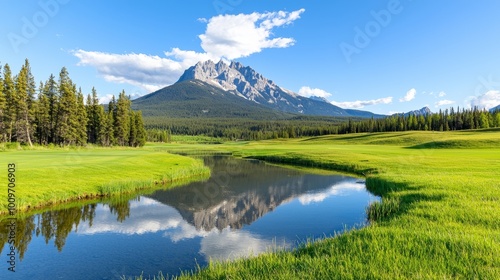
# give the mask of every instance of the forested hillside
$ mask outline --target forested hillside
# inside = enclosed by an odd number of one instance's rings
[[[500,127],[500,111],[493,111],[481,110],[476,107],[471,109],[459,108],[456,109],[452,108],[443,111],[441,110],[437,113],[432,113],[423,115],[407,114],[401,114],[395,115],[382,119],[370,119],[356,122],[351,120],[347,123],[342,124],[338,130],[339,134],[363,132],[409,131],[411,130],[422,131],[449,131],[469,129],[480,129],[496,127]]]
[[[58,81],[52,74],[44,83],[40,82],[37,90],[35,79],[31,72],[29,61],[26,60],[19,73],[14,77],[8,64],[0,68],[0,99],[0,142],[16,142],[32,146],[33,144],[46,145],[52,144],[61,146],[76,145],[80,146],[88,143],[106,146],[143,146],[146,141],[146,134],[141,112],[132,112],[130,100],[122,90],[117,100],[113,97],[106,111],[99,103],[96,90],[92,88],[92,93],[87,95],[86,100],[83,93],[70,78],[67,69],[63,67],[60,71]]]

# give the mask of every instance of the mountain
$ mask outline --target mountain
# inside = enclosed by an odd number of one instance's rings
[[[326,98],[317,96],[310,96],[312,97],[308,97],[313,100],[320,101],[328,103],[330,103]]]
[[[239,97],[232,92],[226,91],[218,87],[199,80],[186,80],[174,84],[134,100],[131,107],[135,110],[141,110],[146,117],[155,117],[157,116],[174,118],[239,118],[262,119],[285,119],[293,116],[293,115],[274,110],[251,101],[245,100]]]
[[[238,62],[232,62],[228,65],[222,61],[216,63],[210,61],[200,62],[193,66],[187,69],[179,79],[177,83],[195,80],[204,82],[209,85],[223,90],[228,93],[245,100],[259,104],[268,108],[288,113],[316,116],[332,116],[355,117],[380,116],[369,112],[354,110],[348,111],[332,104],[323,99],[317,98],[309,98],[301,96],[289,90],[282,88],[253,69]]]
[[[403,114],[404,116],[408,116],[412,115],[417,116],[423,115],[423,116],[427,115],[432,114],[432,112],[427,106],[417,110],[415,110],[404,113],[397,113],[392,115],[399,115]]]
[[[494,113],[496,111],[500,111],[500,105],[499,105],[495,107],[490,109],[489,112]]]

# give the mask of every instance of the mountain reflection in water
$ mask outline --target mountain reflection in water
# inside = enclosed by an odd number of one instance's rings
[[[205,164],[212,168],[212,176],[209,180],[167,190],[158,191],[150,195],[137,197],[130,200],[120,200],[50,211],[17,220],[15,245],[21,262],[29,252],[28,247],[33,240],[42,239],[45,244],[53,243],[58,252],[64,252],[66,241],[70,235],[75,240],[95,240],[103,243],[110,248],[99,248],[104,252],[109,252],[109,258],[130,246],[131,239],[152,251],[159,246],[167,246],[169,252],[164,252],[166,260],[176,259],[179,263],[170,264],[174,271],[168,273],[178,273],[180,268],[192,268],[194,258],[199,265],[205,265],[209,259],[226,260],[259,253],[275,247],[289,248],[310,237],[318,237],[331,234],[346,227],[361,226],[366,222],[364,208],[376,198],[367,192],[363,184],[359,184],[355,178],[340,176],[308,174],[302,171],[265,164],[254,160],[241,160],[222,156],[204,157]],[[8,219],[0,222],[0,243],[8,245]],[[138,268],[146,269],[151,252],[145,251],[145,255],[137,257],[145,263],[134,263]],[[175,246],[181,246],[185,260],[180,260],[180,256],[172,256]],[[152,274],[170,267],[163,262]],[[143,271],[124,271],[138,276]],[[150,237],[154,235],[164,241],[154,241]],[[339,198],[331,202],[332,197],[343,196],[347,199]],[[191,250],[188,255],[184,246],[188,246]],[[70,246],[82,246],[75,241]],[[111,238],[112,242],[102,241]],[[83,252],[81,258],[87,258]],[[204,256],[201,261],[198,255]]]

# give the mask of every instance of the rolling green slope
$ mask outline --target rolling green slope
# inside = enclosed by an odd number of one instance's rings
[[[193,275],[180,278],[209,279],[500,279],[500,177],[500,129],[488,129],[451,132],[404,132],[340,135],[297,139],[236,143],[214,146],[213,149],[231,151],[238,155],[279,163],[348,171],[367,176],[367,187],[374,193],[382,197],[382,203],[373,204],[367,211],[373,222],[363,229],[350,231],[335,237],[305,244],[300,248],[291,252],[272,252],[253,258],[226,263],[213,264]],[[171,145],[169,149],[186,149],[186,147]],[[198,148],[190,145],[190,150]],[[199,146],[206,150],[208,146]]]
[[[142,97],[133,101],[131,106],[135,110],[141,110],[146,120],[157,118],[165,119],[172,118],[238,118],[259,120],[270,119],[284,119],[292,117],[293,115],[270,109],[251,101],[246,100],[229,92],[201,81],[190,80],[174,84]]]

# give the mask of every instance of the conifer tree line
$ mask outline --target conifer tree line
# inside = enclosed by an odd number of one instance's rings
[[[323,135],[371,132],[422,131],[446,131],[470,129],[479,129],[500,127],[500,110],[492,112],[475,108],[469,109],[451,108],[427,115],[401,114],[375,119],[359,119],[332,118],[317,120],[283,120],[271,122],[258,120],[254,121],[229,119],[192,119],[182,118],[178,119],[172,118],[168,120],[168,124],[163,120],[148,119],[148,141],[155,142],[170,142],[170,135],[200,135],[231,140],[260,140],[282,138],[293,138],[319,136]]]
[[[482,110],[476,107],[468,109],[458,107],[457,109],[451,108],[443,111],[441,110],[437,113],[422,115],[408,114],[410,115],[399,114],[380,119],[372,119],[354,122],[350,120],[339,127],[338,134],[366,132],[387,132],[416,130],[423,131],[449,131],[469,129],[480,129],[500,127],[500,111],[490,112],[486,110]]]
[[[131,111],[131,102],[123,90],[117,99],[113,96],[106,110],[99,102],[95,88],[85,98],[82,90],[73,83],[66,68],[62,67],[57,80],[52,74],[45,83],[40,82],[38,90],[27,58],[19,73],[14,77],[8,64],[0,67],[0,142],[17,142],[31,146],[35,144],[42,145],[52,144],[61,146],[94,144],[105,146],[130,146],[135,147],[144,145],[147,137],[141,112]]]

